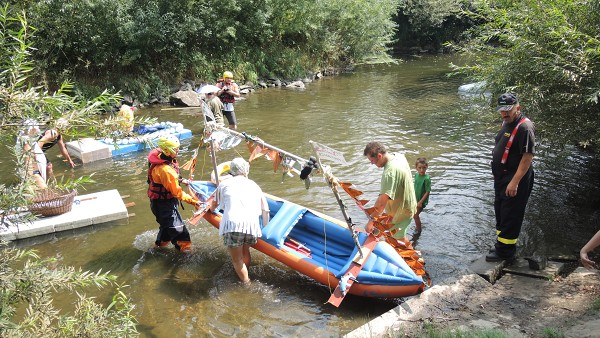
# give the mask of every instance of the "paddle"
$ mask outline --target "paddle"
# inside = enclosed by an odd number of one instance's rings
[[[331,295],[327,302],[338,308],[354,283],[357,282],[357,278],[365,263],[379,241],[373,234],[369,234],[362,247],[363,251],[361,256],[356,256],[351,263],[348,269],[340,279],[340,281],[334,291]]]

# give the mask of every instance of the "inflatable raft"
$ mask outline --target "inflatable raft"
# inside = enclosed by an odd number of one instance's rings
[[[97,139],[88,138],[67,142],[66,146],[70,155],[79,158],[84,164],[95,161],[109,158],[138,151],[148,150],[156,146],[158,139],[163,136],[170,135],[175,135],[181,140],[191,138],[193,133],[188,129],[185,129],[181,123],[171,122],[161,122],[151,125],[138,126],[133,132],[131,137],[116,139],[111,138]]]
[[[115,156],[151,148],[156,146],[156,143],[160,137],[168,135],[176,135],[180,140],[183,139],[191,138],[192,134],[190,130],[184,128],[181,123],[171,122],[167,121],[149,125],[137,126],[134,130],[134,136],[115,140],[111,138],[100,139],[99,141],[107,145],[111,152],[112,156]]]
[[[394,248],[388,242],[375,240],[373,236],[359,231],[357,240],[363,250],[372,243],[365,261],[360,264],[360,269],[351,270],[359,254],[359,248],[355,243],[352,232],[346,223],[323,214],[283,199],[266,194],[270,210],[271,221],[261,229],[263,234],[254,248],[324,285],[335,288],[341,283],[349,282],[348,278],[352,278],[352,287],[347,288],[348,293],[364,297],[391,298],[415,295],[423,291],[425,283],[422,277],[417,275]],[[217,187],[214,183],[202,181],[192,181],[189,188],[202,201],[209,200]],[[203,217],[218,229],[221,218],[221,213],[206,212]],[[356,271],[356,277],[348,271]]]

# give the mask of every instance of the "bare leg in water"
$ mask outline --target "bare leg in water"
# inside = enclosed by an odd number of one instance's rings
[[[229,247],[228,250],[231,257],[234,268],[238,276],[242,283],[247,284],[251,282],[248,276],[248,271],[247,267],[250,263],[250,258],[249,247],[248,243],[238,247]]]

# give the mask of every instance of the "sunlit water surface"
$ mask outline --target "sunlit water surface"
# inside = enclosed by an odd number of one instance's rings
[[[366,142],[377,140],[387,144],[391,151],[404,152],[411,164],[422,155],[430,160],[429,173],[432,179],[432,192],[429,205],[421,215],[425,230],[415,245],[422,252],[434,284],[444,283],[469,272],[467,267],[492,245],[494,236],[493,191],[489,164],[494,135],[501,119],[491,120],[489,101],[460,96],[457,92],[460,81],[446,76],[451,56],[439,56],[404,60],[394,65],[360,66],[352,73],[324,79],[308,84],[304,90],[273,88],[255,91],[236,104],[239,130],[258,136],[275,146],[306,158],[311,155],[310,139],[343,152],[348,165],[332,164],[334,173],[340,180],[354,183],[371,200],[376,199],[381,171],[368,163],[362,154]],[[80,166],[73,170],[58,162],[55,166],[57,174],[77,177],[94,173],[96,182],[79,194],[115,189],[136,205],[128,209],[133,216],[127,220],[20,242],[19,245],[30,245],[44,256],[59,256],[64,263],[87,270],[108,270],[117,275],[134,305],[140,331],[144,337],[280,337],[299,336],[326,337],[342,335],[401,303],[402,299],[378,300],[349,296],[339,309],[325,303],[331,291],[255,250],[250,275],[254,281],[249,288],[239,285],[226,251],[215,229],[204,221],[190,228],[194,249],[190,256],[184,257],[173,250],[151,250],[158,227],[150,211],[146,191],[146,152],[139,152]],[[599,227],[599,166],[589,156],[569,147],[564,152],[551,149],[542,142],[536,159],[537,179],[520,241],[521,254],[545,253],[549,255],[574,254]],[[326,184],[317,178],[308,191],[297,177],[282,179],[281,172],[273,173],[271,162],[261,159],[252,163],[251,176],[265,191],[341,219],[338,205]],[[180,162],[188,161],[199,142],[202,125],[195,115],[196,109],[171,109],[167,106],[140,110],[137,114],[155,117],[162,121],[179,121],[194,132],[193,139],[183,141]],[[208,154],[201,150],[195,174],[196,179],[207,179],[211,168]],[[221,162],[239,155],[248,157],[247,148],[242,146],[217,154]],[[348,201],[351,218],[362,228],[366,218]],[[107,301],[114,290],[91,290],[87,293]],[[189,218],[192,208],[187,206],[182,215]],[[12,165],[8,160],[1,160],[6,169]],[[0,176],[8,180],[9,169]],[[59,152],[53,149],[49,155],[56,156]]]

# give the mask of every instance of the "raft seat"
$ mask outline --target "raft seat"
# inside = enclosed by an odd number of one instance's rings
[[[269,222],[262,230],[262,235],[261,239],[278,248],[282,247],[285,239],[294,227],[303,216],[308,209],[293,203],[285,201],[283,202]],[[269,203],[270,208],[274,208],[276,203]]]
[[[296,240],[304,245],[311,250],[312,260],[317,264],[337,274],[340,270],[347,262],[352,251],[352,247],[347,247],[346,243],[340,242],[336,236],[330,237],[329,231],[326,238],[323,234],[323,231],[315,231],[319,227],[306,227],[307,220],[306,217],[312,214],[306,213],[302,219],[292,230],[289,235]],[[347,229],[344,235],[349,235]],[[331,235],[335,234],[334,230]]]

